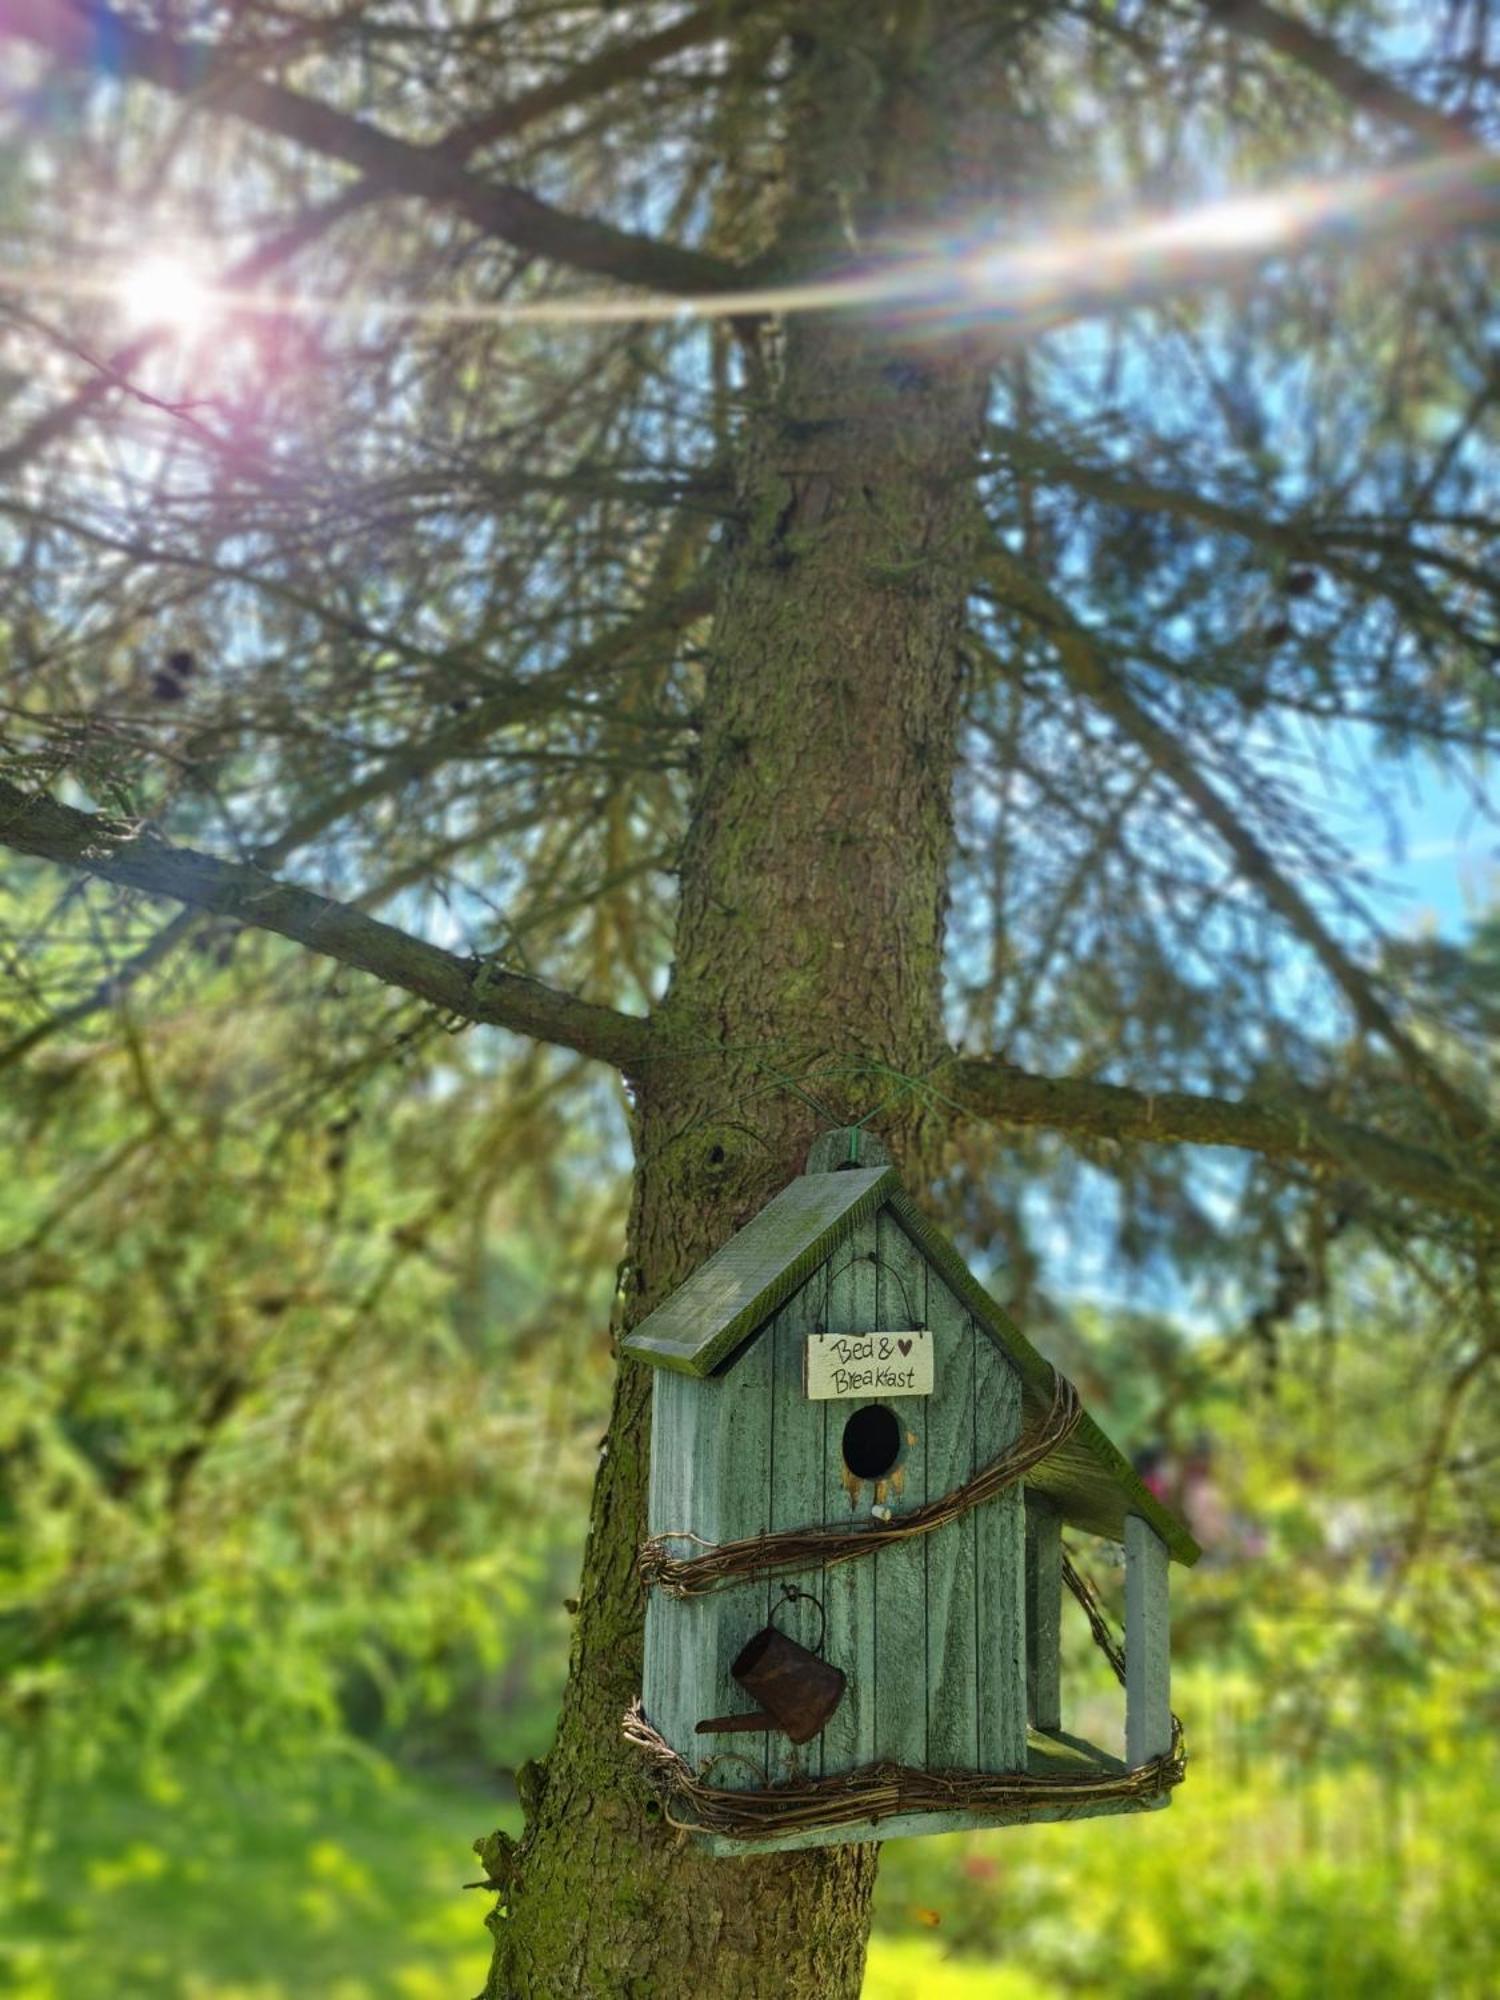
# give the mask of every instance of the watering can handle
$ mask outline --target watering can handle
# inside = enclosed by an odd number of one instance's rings
[[[800,1601],[809,1603],[817,1610],[820,1620],[818,1643],[810,1649],[817,1656],[822,1656],[827,1630],[827,1618],[826,1609],[822,1601],[814,1595],[789,1582],[783,1582],[782,1594],[770,1615],[770,1623],[774,1626],[775,1612],[785,1604]]]

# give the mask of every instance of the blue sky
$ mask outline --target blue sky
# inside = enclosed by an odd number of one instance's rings
[[[1373,868],[1395,893],[1383,901],[1380,912],[1389,927],[1405,935],[1434,929],[1457,941],[1487,908],[1500,904],[1500,832],[1492,820],[1481,817],[1468,793],[1431,772],[1416,780],[1411,808],[1404,814],[1405,854],[1393,854],[1384,820],[1373,814],[1366,818],[1367,837],[1359,845],[1359,858]]]

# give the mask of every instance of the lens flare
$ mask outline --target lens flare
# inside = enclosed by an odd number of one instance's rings
[[[1500,162],[1478,150],[1326,180],[1295,183],[1273,192],[1234,195],[1177,211],[997,242],[984,231],[962,233],[799,282],[688,296],[621,291],[530,299],[414,298],[345,291],[330,296],[295,288],[260,290],[228,274],[210,283],[206,256],[150,255],[118,276],[77,269],[5,266],[41,294],[115,299],[137,329],[187,339],[225,317],[525,325],[637,324],[818,312],[879,312],[914,326],[985,326],[1023,339],[1094,314],[1244,278],[1270,257],[1349,253],[1368,245],[1445,242],[1469,230],[1492,232],[1500,222]]]
[[[121,276],[117,285],[117,296],[130,326],[137,331],[154,330],[192,340],[206,332],[214,320],[217,305],[210,286],[187,258],[175,254],[159,253],[148,256]]]
[[[1137,228],[1137,247],[1143,250],[1268,250],[1284,240],[1292,240],[1302,219],[1295,193],[1281,195],[1257,196],[1221,200]]]

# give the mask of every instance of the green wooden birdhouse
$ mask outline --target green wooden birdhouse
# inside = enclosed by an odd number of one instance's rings
[[[721,1854],[1147,1809],[1165,1804],[1183,1766],[1169,1695],[1167,1583],[1169,1560],[1192,1564],[1200,1552],[1184,1526],[1148,1490],[1054,1372],[911,1201],[883,1152],[867,1134],[827,1133],[796,1178],[629,1335],[624,1352],[655,1368],[648,1533],[639,1561],[649,1591],[642,1700],[626,1720],[673,1822]],[[1065,1731],[1058,1634],[1065,1586],[1078,1594],[1125,1687],[1124,1759]],[[1124,1545],[1127,1627],[1122,1659],[1062,1546],[1066,1526]]]

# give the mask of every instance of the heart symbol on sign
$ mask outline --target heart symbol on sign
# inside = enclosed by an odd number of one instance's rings
[[[911,1352],[912,1342],[910,1339],[902,1339],[898,1341],[898,1346],[903,1356],[907,1355]]]

